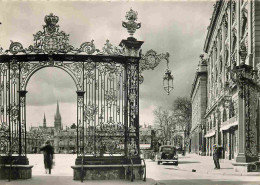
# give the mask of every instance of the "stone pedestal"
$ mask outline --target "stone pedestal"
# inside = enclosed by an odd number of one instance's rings
[[[95,165],[97,166],[87,165],[82,166],[78,165],[74,165],[76,166],[72,166],[73,170],[73,179],[76,180],[81,180],[81,176],[83,176],[83,180],[107,180],[126,179],[131,179],[131,174],[130,169],[131,165],[109,165],[103,166]],[[133,169],[134,179],[138,179],[142,180],[143,172],[143,167],[141,166],[134,166]]]
[[[32,170],[33,165],[8,165],[4,166],[1,166],[0,169],[0,179],[30,179],[32,175]]]
[[[260,170],[260,162],[245,163],[241,163],[235,162],[237,163],[232,163],[232,165],[233,165],[236,172],[246,173],[249,172],[259,172]]]
[[[131,169],[133,169],[133,175],[134,179],[142,179],[144,172],[144,167],[145,166],[141,165],[141,161],[140,158],[134,158],[132,159],[132,163],[125,158],[120,156],[121,157],[116,157],[112,156],[114,157],[84,157],[82,161],[82,157],[79,157],[76,159],[75,166],[71,166],[73,170],[73,179],[76,180],[105,180],[126,179],[131,179]]]
[[[31,178],[32,174],[32,165],[29,165],[29,162],[26,156],[0,156],[0,179],[27,179]]]

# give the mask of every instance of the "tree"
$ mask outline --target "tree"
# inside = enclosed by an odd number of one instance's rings
[[[179,123],[180,127],[184,132],[185,141],[187,142],[190,135],[191,125],[192,108],[191,101],[189,98],[185,97],[177,97],[173,103],[172,111],[174,112],[174,116],[178,123]]]
[[[161,131],[161,137],[164,141],[170,141],[172,137],[172,132],[175,128],[174,120],[172,115],[170,111],[166,110],[164,110],[160,107],[154,110],[155,119],[155,123],[157,124]]]

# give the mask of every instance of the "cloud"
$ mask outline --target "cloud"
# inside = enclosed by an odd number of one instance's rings
[[[29,80],[27,87],[27,105],[32,105],[36,106],[37,105],[39,106],[48,105],[52,104],[58,100],[61,102],[67,103],[76,102],[76,87],[74,82],[70,76],[64,71],[60,69],[56,68],[43,68],[35,73]]]

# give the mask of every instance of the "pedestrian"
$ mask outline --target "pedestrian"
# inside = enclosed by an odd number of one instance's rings
[[[220,158],[219,153],[219,147],[218,149],[217,145],[213,145],[213,151],[214,149],[213,154],[213,158],[215,166],[215,169],[220,169],[219,156]]]
[[[49,169],[49,174],[51,174],[51,170],[53,166],[54,152],[54,150],[50,143],[50,141],[46,141],[44,147],[43,145],[40,149],[40,151],[43,151],[44,157],[44,163],[46,175],[48,172]]]

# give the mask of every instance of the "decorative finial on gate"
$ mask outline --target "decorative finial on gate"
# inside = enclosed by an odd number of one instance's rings
[[[133,33],[134,34],[137,28],[138,30],[141,26],[141,23],[138,23],[134,22],[138,19],[137,18],[138,13],[137,12],[132,10],[132,9],[131,7],[130,11],[127,12],[125,17],[128,22],[124,22],[123,20],[122,25],[122,26],[127,29],[127,30],[130,35],[130,37],[133,37]]]
[[[54,13],[50,13],[50,15],[46,15],[44,20],[46,24],[45,26],[44,24],[44,28],[46,28],[46,31],[51,34],[52,33],[56,32],[56,28],[60,26],[56,25],[58,23],[59,19],[59,17],[54,15],[52,14]]]

